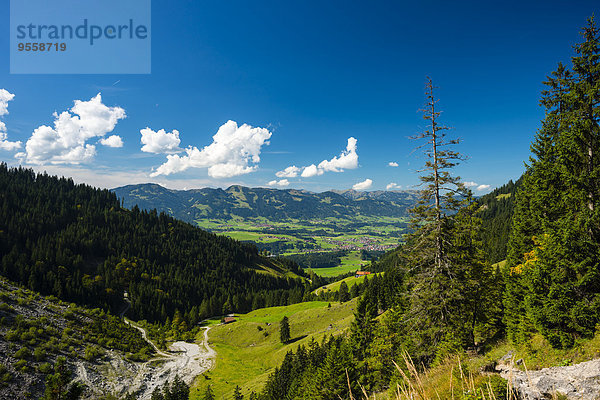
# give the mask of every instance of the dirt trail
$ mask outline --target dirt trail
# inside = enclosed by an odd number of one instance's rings
[[[171,353],[166,353],[158,349],[152,341],[148,339],[146,331],[142,328],[128,321],[127,322],[132,326],[139,330],[142,334],[143,338],[152,346],[161,358],[156,358],[145,363],[143,365],[130,388],[140,392],[138,398],[143,399],[149,399],[153,390],[158,386],[163,386],[167,380],[172,382],[176,375],[188,384],[192,383],[195,377],[205,372],[211,368],[213,364],[213,359],[217,353],[208,345],[208,335],[209,327],[205,327],[204,334],[204,338],[202,343],[203,349],[197,344],[180,341],[173,343],[170,347]]]
[[[176,375],[189,384],[199,375],[212,368],[216,352],[208,345],[208,332],[211,327],[205,327],[201,345],[181,341],[172,343],[168,352],[161,351],[148,337],[145,329],[126,319],[126,323],[139,330],[144,338],[155,350],[158,356],[144,363],[135,363],[124,360],[117,352],[109,351],[107,355],[109,361],[97,366],[78,364],[76,373],[77,379],[99,394],[111,393],[121,395],[136,391],[138,399],[150,399],[152,393],[156,387],[162,387],[167,381],[172,382]]]

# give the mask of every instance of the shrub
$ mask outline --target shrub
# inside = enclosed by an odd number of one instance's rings
[[[18,332],[19,331],[11,330],[7,332],[5,336],[6,340],[13,342],[17,341],[21,338]]]
[[[26,347],[22,347],[21,349],[17,351],[14,355],[15,357],[22,360],[27,358],[31,357],[31,353],[29,349]]]
[[[89,345],[85,349],[84,354],[84,358],[88,361],[92,361],[102,355],[101,351],[98,347]]]
[[[39,347],[36,347],[34,351],[34,357],[36,361],[41,361],[45,359],[46,357],[46,352],[43,348]]]
[[[45,374],[48,374],[53,372],[53,369],[50,363],[46,362],[41,364],[38,366],[38,371]]]

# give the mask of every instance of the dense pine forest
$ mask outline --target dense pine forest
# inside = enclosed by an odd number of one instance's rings
[[[156,211],[140,211],[136,206],[131,210],[122,208],[115,194],[83,185],[75,185],[71,179],[58,178],[20,168],[11,168],[0,164],[0,274],[42,294],[52,294],[62,299],[117,312],[124,307],[123,295],[127,291],[132,304],[130,315],[136,319],[164,322],[179,310],[189,327],[205,317],[235,311],[248,311],[253,307],[262,307],[302,301],[305,290],[309,290],[300,276],[302,272],[295,263],[283,263],[260,257],[254,246],[209,233]]]
[[[428,81],[424,118],[430,126],[415,137],[421,140],[427,160],[421,178],[423,185],[421,204],[412,210],[414,233],[407,236],[405,243],[372,265],[372,269],[385,272],[381,282],[366,289],[360,298],[351,330],[346,336],[328,339],[288,354],[283,363],[271,376],[258,399],[298,398],[327,399],[347,398],[365,389],[367,393],[381,392],[401,380],[394,362],[409,356],[419,368],[428,369],[467,351],[483,353],[500,340],[527,347],[532,336],[540,335],[555,349],[567,349],[595,335],[600,321],[600,195],[600,35],[593,16],[582,32],[583,42],[574,46],[575,54],[570,68],[562,64],[548,77],[540,102],[546,115],[531,146],[532,155],[524,176],[475,201],[452,170],[464,157],[452,148],[460,141],[447,136],[447,128],[442,125],[433,83]],[[507,398],[505,384],[480,390],[476,388],[466,398],[494,398]],[[506,263],[491,265],[505,259]]]

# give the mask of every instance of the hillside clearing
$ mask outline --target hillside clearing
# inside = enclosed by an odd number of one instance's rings
[[[345,303],[331,303],[330,309],[327,302],[308,302],[279,307],[263,308],[246,314],[236,315],[236,322],[225,325],[219,325],[212,328],[209,335],[210,344],[217,353],[214,368],[196,379],[191,391],[190,399],[201,399],[207,385],[210,384],[217,398],[230,398],[236,385],[242,387],[242,393],[246,396],[252,391],[260,391],[273,369],[281,363],[288,350],[294,350],[301,344],[306,346],[313,338],[319,342],[325,335],[337,335],[346,330],[351,324],[356,303],[355,299]],[[284,316],[288,316],[290,324],[292,341],[286,345],[279,343],[279,323]]]

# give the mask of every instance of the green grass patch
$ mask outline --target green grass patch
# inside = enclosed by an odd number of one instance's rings
[[[285,306],[267,308],[256,310],[250,313],[236,316],[237,321],[231,324],[215,326],[209,332],[209,339],[217,354],[216,363],[214,369],[196,379],[191,391],[191,399],[201,399],[207,385],[211,384],[217,399],[230,399],[236,385],[240,386],[246,398],[252,390],[260,392],[268,376],[282,361],[288,350],[294,350],[301,344],[306,345],[313,338],[319,341],[325,336],[340,334],[350,326],[353,316],[356,300],[341,304],[333,302],[329,308],[327,302],[308,302]],[[289,319],[293,343],[283,345],[279,339],[279,322],[286,315]]]
[[[339,291],[342,282],[346,282],[348,288],[357,284],[364,282],[366,276],[361,276],[357,278],[355,276],[351,276],[324,286],[313,291],[313,293],[317,294],[322,291],[333,291],[331,292]],[[381,273],[373,274],[369,275],[369,279],[372,279],[374,275],[382,276],[383,272]]]

